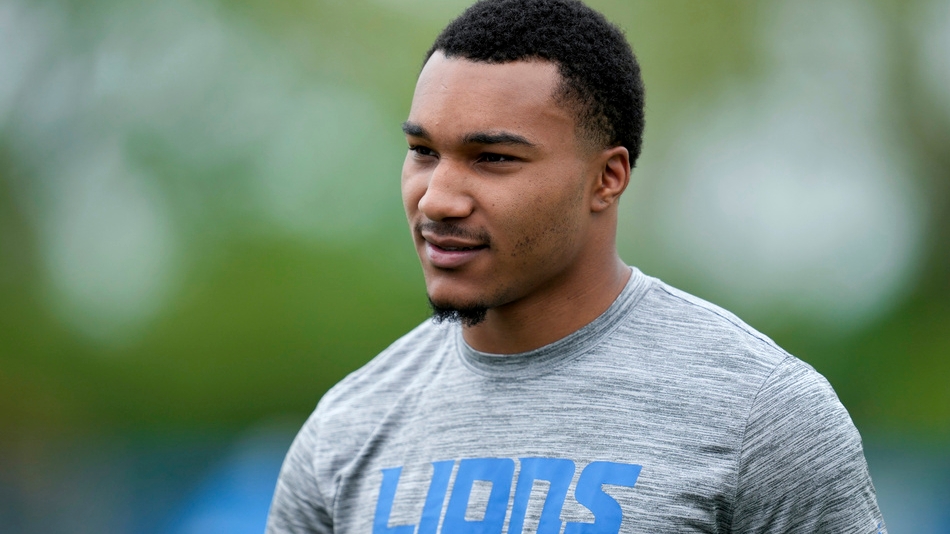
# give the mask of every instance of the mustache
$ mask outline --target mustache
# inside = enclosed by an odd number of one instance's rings
[[[415,231],[420,234],[423,232],[434,234],[441,237],[455,237],[481,243],[487,246],[491,246],[491,236],[484,230],[467,228],[459,224],[440,221],[428,221],[426,222],[420,222],[415,225]]]

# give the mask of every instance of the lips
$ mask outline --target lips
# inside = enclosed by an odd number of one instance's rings
[[[425,241],[425,255],[431,265],[438,268],[447,269],[459,268],[472,261],[488,249],[487,245],[454,237],[446,237],[424,231],[422,236]]]
[[[446,252],[458,252],[474,250],[480,248],[485,248],[482,246],[460,247],[451,247],[447,246],[439,247],[437,245],[433,245]]]

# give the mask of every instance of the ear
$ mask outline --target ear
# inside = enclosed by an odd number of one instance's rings
[[[617,146],[603,150],[598,157],[599,165],[599,173],[594,185],[591,201],[591,211],[596,212],[601,212],[616,204],[619,198],[629,183],[631,171],[629,153],[625,147]]]

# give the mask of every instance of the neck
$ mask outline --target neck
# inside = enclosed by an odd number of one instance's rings
[[[566,273],[565,278],[552,282],[548,288],[542,288],[526,298],[489,310],[484,321],[475,326],[463,328],[463,337],[470,346],[479,351],[500,354],[511,354],[529,351],[561,339],[587,325],[607,310],[623,289],[632,271],[613,251],[608,261],[601,262],[599,268]]]

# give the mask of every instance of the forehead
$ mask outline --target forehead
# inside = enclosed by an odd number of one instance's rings
[[[557,66],[553,63],[541,60],[494,63],[478,62],[460,58],[448,58],[437,51],[427,62],[418,79],[408,121],[421,125],[428,131],[438,130],[447,135],[465,135],[474,131],[506,130],[523,135],[532,132],[534,136],[555,133],[565,128],[573,133],[574,117],[556,101],[555,94],[561,79]]]

